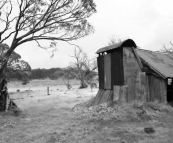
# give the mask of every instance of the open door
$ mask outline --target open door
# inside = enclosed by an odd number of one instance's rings
[[[173,105],[173,78],[168,78],[167,81],[167,99],[168,105],[169,103],[172,107]]]

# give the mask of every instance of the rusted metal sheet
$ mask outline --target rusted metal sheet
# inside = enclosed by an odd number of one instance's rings
[[[137,47],[135,43],[132,39],[129,39],[125,40],[121,42],[117,43],[113,45],[107,46],[100,49],[96,52],[98,54],[103,52],[107,52],[115,49],[121,47],[132,47],[136,48]]]
[[[123,48],[117,48],[117,50],[116,48],[112,54],[111,52],[111,78],[112,76],[111,81],[112,79],[111,84],[111,89],[113,89],[113,86],[116,85],[124,85],[124,79],[123,64]]]
[[[140,73],[141,71],[141,69],[137,60],[132,50],[132,48],[128,47],[124,47],[123,50],[123,59],[124,75],[124,85],[127,85],[128,87],[128,102],[134,101],[135,99],[135,95],[136,81],[136,77],[139,71]]]
[[[104,89],[104,56],[100,56],[97,58],[98,68],[99,82],[99,89]]]
[[[167,101],[167,85],[166,80],[163,79],[152,75],[147,75],[148,79],[149,95],[148,99],[146,100],[151,101],[158,101],[164,103],[168,102]]]
[[[105,72],[104,77],[105,75],[104,80],[104,89],[111,89],[111,54],[108,54],[104,56],[104,74]]]
[[[173,77],[173,54],[168,54],[156,52],[144,50],[138,49],[136,49],[136,51],[138,55],[141,59],[144,62],[152,69],[162,77],[164,78]]]

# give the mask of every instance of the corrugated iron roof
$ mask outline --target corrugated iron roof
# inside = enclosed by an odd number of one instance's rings
[[[141,59],[142,60],[151,68],[160,75],[165,78],[172,77],[173,77],[173,54],[169,54],[157,52],[150,51],[138,49],[136,49],[137,54]]]
[[[125,40],[119,43],[117,43],[113,45],[104,47],[100,49],[96,52],[98,54],[104,52],[109,51],[116,48],[123,47],[132,47],[136,48],[137,47],[135,43],[132,39],[129,39]]]

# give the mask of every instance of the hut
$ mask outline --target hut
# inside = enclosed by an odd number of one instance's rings
[[[157,100],[160,102],[169,102],[173,100],[171,96],[172,96],[173,87],[172,89],[173,67],[173,56],[171,55],[160,53],[156,53],[149,51],[144,50],[140,50],[136,45],[134,41],[129,39],[119,43],[99,49],[96,53],[98,54],[97,60],[98,64],[99,84],[99,90],[94,100],[94,104],[98,104],[113,100],[118,103],[131,102],[135,100],[148,101],[152,101]],[[169,80],[170,85],[167,84]]]

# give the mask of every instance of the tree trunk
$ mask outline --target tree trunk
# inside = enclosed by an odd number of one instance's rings
[[[17,47],[16,42],[13,42],[10,48],[11,49],[8,49],[4,56],[2,58],[0,62],[0,111],[4,111],[9,107],[7,107],[9,99],[9,97],[7,85],[7,81],[6,77],[4,73],[4,69],[7,67],[7,63],[10,56],[16,47]]]
[[[5,111],[7,106],[7,100],[9,99],[7,87],[7,81],[5,77],[1,79],[0,84],[0,111]]]
[[[3,58],[3,61],[1,61],[0,70],[0,112],[5,111],[8,107],[7,108],[7,103],[9,100],[8,101],[9,97],[7,85],[7,81],[6,77],[4,73],[4,69],[6,68],[7,64],[7,59],[9,58]]]
[[[87,88],[88,87],[86,83],[85,78],[83,73],[81,73],[81,78],[80,79],[81,83],[80,88],[82,89],[83,88]]]

